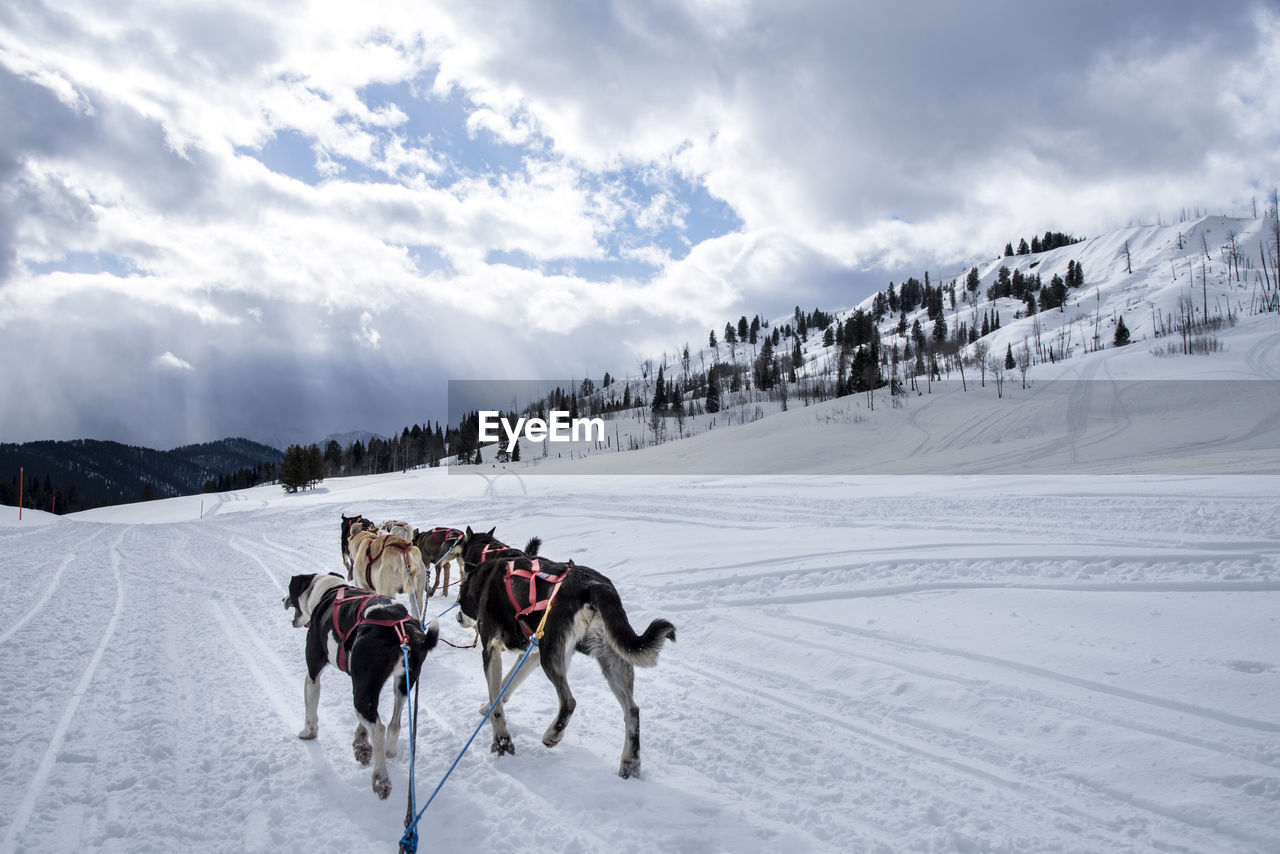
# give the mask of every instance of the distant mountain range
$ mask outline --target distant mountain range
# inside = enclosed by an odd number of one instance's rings
[[[278,465],[283,455],[279,450],[244,438],[231,438],[162,451],[99,440],[49,441],[0,444],[0,469],[12,482],[3,484],[4,502],[16,504],[19,466],[23,469],[25,496],[41,495],[41,506],[60,492],[63,502],[59,509],[70,510],[153,497],[159,498],[201,493],[207,483],[228,482],[245,470],[258,473],[264,464]]]

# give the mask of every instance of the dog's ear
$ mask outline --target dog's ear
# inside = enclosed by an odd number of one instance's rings
[[[470,538],[473,534],[472,530],[470,526],[467,526],[465,533],[466,538]]]
[[[488,537],[489,536],[493,536],[494,533],[496,529],[496,525],[487,532]]]

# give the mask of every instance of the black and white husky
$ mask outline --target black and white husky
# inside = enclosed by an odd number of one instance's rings
[[[386,768],[386,757],[396,756],[403,708],[407,696],[401,643],[409,645],[410,679],[416,684],[424,657],[436,646],[440,626],[434,620],[426,633],[404,607],[388,597],[348,586],[338,574],[293,575],[283,605],[294,610],[293,626],[308,628],[306,643],[307,676],[304,683],[305,721],[299,739],[315,739],[318,732],[317,710],[320,691],[319,677],[325,666],[332,663],[351,676],[357,723],[353,745],[356,760],[365,765],[373,761],[372,789],[381,798],[387,798],[392,787]],[[384,725],[378,714],[379,695],[387,679],[394,679],[394,711],[389,725]]]
[[[634,666],[655,666],[664,641],[675,640],[675,627],[665,619],[654,619],[640,636],[631,626],[614,585],[609,579],[589,567],[537,558],[504,556],[468,566],[459,591],[459,623],[478,629],[492,715],[493,742],[490,749],[500,755],[515,752],[501,702],[496,702],[504,683],[500,653],[505,650],[525,650],[546,613],[544,634],[508,691],[513,690],[539,662],[555,688],[559,699],[559,712],[542,737],[543,745],[553,748],[561,739],[577,704],[567,682],[568,661],[575,651],[594,657],[623,710],[627,729],[618,774],[625,778],[640,774],[639,711],[633,699]],[[473,542],[491,536],[473,533]]]

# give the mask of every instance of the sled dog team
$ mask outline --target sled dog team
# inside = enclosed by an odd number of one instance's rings
[[[305,723],[298,738],[315,739],[318,729],[319,678],[329,663],[350,675],[357,723],[352,747],[360,764],[373,763],[372,789],[382,799],[392,791],[385,760],[396,755],[406,691],[405,672],[406,648],[411,681],[416,685],[423,660],[438,642],[438,620],[425,629],[394,596],[408,592],[420,614],[435,591],[448,595],[451,564],[458,569],[458,622],[477,631],[489,696],[480,713],[491,711],[492,751],[500,755],[516,752],[499,695],[511,675],[502,671],[501,652],[527,650],[537,632],[543,632],[506,694],[507,698],[539,663],[556,690],[560,708],[541,738],[547,748],[560,742],[576,706],[566,678],[570,657],[577,651],[594,657],[625,715],[625,737],[618,774],[625,778],[640,774],[639,711],[633,699],[634,667],[654,667],[664,641],[675,640],[675,627],[665,619],[654,619],[641,635],[634,632],[613,583],[601,573],[582,564],[556,562],[539,556],[540,538],[534,537],[521,549],[510,547],[488,532],[439,527],[423,532],[395,519],[378,525],[361,516],[341,516],[341,553],[349,584],[338,573],[293,575],[283,605],[294,610],[293,626],[306,629]],[[378,715],[379,696],[388,678],[394,681],[394,708],[388,724]],[[426,587],[429,566],[437,566],[435,583]]]

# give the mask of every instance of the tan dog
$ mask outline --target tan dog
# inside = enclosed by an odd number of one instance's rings
[[[406,539],[392,535],[353,527],[348,537],[348,550],[352,560],[352,580],[356,586],[387,596],[393,596],[402,592],[409,593],[420,613],[429,594],[426,588],[427,574],[420,550]],[[414,595],[414,591],[420,591],[420,598]]]

